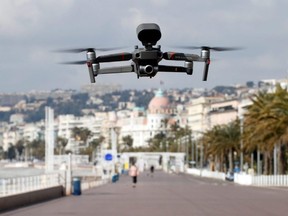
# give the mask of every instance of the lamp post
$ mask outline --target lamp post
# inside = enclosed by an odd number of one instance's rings
[[[189,158],[189,135],[187,135],[185,141],[186,139],[185,149],[186,147],[186,164],[188,168]]]
[[[261,165],[260,162],[261,164],[260,157],[260,150],[258,145],[257,152],[257,175],[260,175],[261,173]]]
[[[193,163],[195,161],[194,154],[194,145],[193,136],[190,135],[189,139],[191,140],[191,159]]]
[[[196,152],[195,157],[195,165],[197,169],[199,163],[198,162],[198,144],[196,141],[195,145],[196,143],[195,148],[195,154]]]
[[[203,142],[202,137],[196,136],[193,135],[192,138],[192,149],[194,150],[195,149],[195,160],[194,159],[194,152],[193,150],[192,152],[192,161],[196,161],[195,162],[195,166],[197,167],[199,166],[202,170],[203,166]],[[202,131],[192,130],[192,135],[193,133],[198,134],[202,134]],[[200,155],[199,162],[198,164],[198,158]],[[198,148],[201,151],[199,152],[198,153]],[[194,146],[194,141],[195,143],[195,147]],[[200,144],[199,142],[200,140]]]
[[[189,160],[189,145],[188,147],[189,143],[189,139],[190,135],[187,135],[183,137],[180,139],[181,146],[183,142],[185,146],[184,152],[185,151],[186,155],[186,159],[185,162],[188,166],[188,160],[189,162],[188,158]]]
[[[240,136],[241,134],[240,140],[241,138],[240,143],[240,172],[244,171],[243,170],[243,137],[242,139],[243,131],[243,116],[241,116],[240,119]]]
[[[200,167],[201,171],[203,168],[203,140],[202,139],[204,138],[201,138],[200,145]]]

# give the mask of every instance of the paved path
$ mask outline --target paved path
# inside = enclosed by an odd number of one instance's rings
[[[166,174],[162,172],[156,172],[153,177],[147,176],[147,173],[142,173],[136,188],[132,188],[131,180],[129,176],[121,176],[117,183],[110,183],[90,190],[84,191],[81,196],[70,196],[31,206],[4,213],[1,215],[42,216],[55,216],[59,215],[68,216],[168,216],[256,216],[283,216],[288,215],[288,191],[285,189],[271,189],[241,186],[237,185],[233,183],[196,177],[188,175],[182,175]]]

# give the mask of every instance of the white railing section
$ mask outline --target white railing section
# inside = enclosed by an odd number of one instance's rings
[[[193,168],[189,168],[185,171],[189,174],[195,175],[203,177],[212,178],[218,179],[225,180],[225,173],[219,172],[213,172],[208,170],[202,169],[203,170]]]
[[[101,180],[89,181],[81,182],[81,190],[85,190],[96,187],[106,184],[111,180],[107,179],[103,179]]]
[[[244,174],[239,174],[235,173],[234,176],[234,182],[239,184],[242,185],[252,185],[252,177],[253,177],[252,175]]]
[[[276,175],[270,176],[262,175],[260,176],[253,176],[252,179],[252,185],[259,186],[280,186],[287,187],[288,185],[288,175]]]
[[[58,172],[56,173],[50,173],[34,176],[19,177],[11,178],[4,178],[0,179],[0,197],[3,197],[18,194],[39,190],[62,185],[65,189],[67,195],[71,195],[72,185],[72,176],[66,174],[69,172]],[[111,180],[110,176],[106,176],[100,177],[95,176],[92,178],[81,178],[81,190],[85,190],[105,184],[109,183]]]
[[[46,174],[35,176],[20,177],[10,178],[6,178],[0,179],[0,197],[6,196],[23,193],[38,190],[56,186],[63,185],[65,181],[64,176],[59,173],[52,173],[50,174]]]
[[[246,185],[261,186],[266,187],[264,186],[270,187],[268,186],[281,187],[288,187],[288,175],[269,175],[271,176],[265,175],[255,176],[242,173],[241,174],[235,173],[234,176],[234,182],[241,185]],[[211,171],[192,168],[188,168],[190,169],[186,169],[186,173],[189,174],[210,178],[213,178],[225,180],[225,173],[219,172],[213,172]]]
[[[225,173],[218,172],[214,172],[206,170],[203,170],[201,176],[204,177],[213,178],[218,179],[225,180]]]
[[[200,169],[191,168],[187,168],[189,169],[186,169],[186,173],[198,176],[202,175],[201,174],[201,173]]]

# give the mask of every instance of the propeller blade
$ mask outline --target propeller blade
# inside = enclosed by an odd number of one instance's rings
[[[208,49],[216,51],[231,51],[243,49],[239,47],[207,47]]]
[[[76,65],[80,65],[85,64],[88,62],[86,61],[71,61],[69,62],[61,62],[58,64],[65,64]]]
[[[54,52],[67,53],[79,53],[87,51],[110,51],[120,49],[124,47],[115,47],[113,48],[81,48],[69,49],[65,49],[57,50]]]
[[[85,51],[89,51],[89,50],[93,51],[96,49],[92,48],[77,48],[73,49],[68,49],[56,50],[56,52],[65,53],[80,53]]]
[[[231,51],[243,49],[240,47],[217,47],[201,46],[180,46],[177,48],[192,49],[203,49],[217,51]]]

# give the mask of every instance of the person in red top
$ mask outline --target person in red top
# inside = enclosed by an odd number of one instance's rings
[[[132,178],[133,188],[137,187],[136,186],[137,180],[137,176],[139,175],[139,171],[136,165],[134,164],[136,163],[132,163],[132,164],[129,170],[129,174]]]

